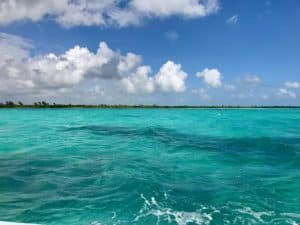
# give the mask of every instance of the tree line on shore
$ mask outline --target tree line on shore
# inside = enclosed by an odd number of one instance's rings
[[[36,102],[32,103],[34,104],[24,104],[20,101],[16,102],[11,101],[7,101],[4,103],[0,102],[0,108],[300,108],[300,106],[259,106],[255,105],[249,106],[244,106],[222,105],[201,106],[177,105],[179,106],[174,105],[145,105],[141,104],[137,105],[128,105],[120,104],[116,105],[102,104],[97,105],[77,104],[65,104],[49,103],[44,101]]]

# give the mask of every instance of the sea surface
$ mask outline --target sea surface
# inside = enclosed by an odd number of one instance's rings
[[[300,109],[83,109],[0,109],[0,221],[28,222],[48,225],[84,225],[137,224],[146,225],[157,224],[164,225],[177,224],[181,225],[210,224],[214,225],[231,224],[300,224]]]

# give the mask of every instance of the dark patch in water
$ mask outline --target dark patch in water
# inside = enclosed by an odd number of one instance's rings
[[[127,141],[135,143],[146,138],[150,145],[140,143],[144,151],[138,152],[128,149],[126,153],[118,151],[111,142],[108,146],[109,150],[104,152],[91,150],[88,140],[78,147],[79,151],[69,152],[59,155],[61,149],[47,149],[44,144],[38,151],[16,154],[4,153],[0,155],[0,215],[3,220],[30,222],[37,222],[45,224],[54,224],[58,221],[62,221],[67,217],[75,220],[65,224],[78,224],[78,221],[92,221],[108,213],[107,225],[112,223],[112,212],[116,212],[117,219],[128,219],[122,224],[152,224],[145,217],[134,223],[134,219],[145,205],[150,209],[144,213],[163,212],[167,216],[171,211],[173,220],[176,212],[196,212],[202,205],[206,206],[205,212],[214,216],[211,224],[223,224],[226,219],[232,224],[261,224],[266,221],[277,220],[284,224],[285,218],[280,213],[299,211],[299,196],[296,191],[299,190],[299,179],[300,157],[299,138],[266,137],[258,138],[225,138],[181,133],[175,130],[158,127],[141,128],[135,127],[101,126],[82,126],[59,130],[57,134],[70,133],[79,133],[79,137],[86,132],[100,138],[102,136],[109,137],[114,136],[121,141],[117,145]],[[157,144],[166,147],[147,154],[147,150]],[[274,213],[258,219],[254,217],[256,212],[266,212]],[[142,193],[146,196],[148,203],[140,197]],[[150,215],[154,223],[158,222],[155,217]],[[255,213],[253,217],[252,211],[244,207],[251,207]],[[158,153],[166,151],[162,158]],[[97,146],[98,139],[94,137],[95,142]],[[215,214],[216,209],[221,212]],[[87,213],[90,217],[86,218]]]
[[[274,158],[276,162],[290,162],[300,157],[300,147],[299,149],[300,138],[269,137],[249,138],[226,138],[205,136],[193,134],[185,134],[177,132],[176,130],[159,127],[140,128],[109,126],[92,125],[90,126],[85,126],[68,128],[64,130],[65,132],[82,131],[86,131],[95,135],[104,136],[121,136],[129,139],[137,137],[144,137],[163,143],[176,149],[180,149],[186,151],[191,150],[214,151],[221,152],[227,155],[230,155],[241,160],[247,160],[251,157],[257,157],[258,160],[266,160],[267,157],[271,163]]]

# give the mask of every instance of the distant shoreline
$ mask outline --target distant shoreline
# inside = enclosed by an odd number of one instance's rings
[[[259,108],[266,109],[271,109],[292,108],[290,109],[300,108],[300,106],[233,106],[227,105],[221,106],[215,105],[217,106],[199,106],[181,105],[177,106],[163,105],[84,105],[62,104],[43,104],[25,105],[13,104],[15,105],[0,104],[0,109],[2,108],[6,109],[7,108],[35,108],[39,109],[44,108],[84,108],[105,109],[261,109]]]

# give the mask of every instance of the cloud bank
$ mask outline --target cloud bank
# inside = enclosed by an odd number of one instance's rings
[[[0,93],[32,92],[50,90],[54,91],[70,89],[83,84],[87,81],[92,81],[97,84],[106,83],[109,81],[124,92],[132,94],[147,94],[157,92],[177,93],[185,91],[185,82],[187,75],[182,69],[181,65],[177,64],[172,61],[168,61],[162,65],[159,71],[153,75],[151,67],[142,63],[142,56],[132,53],[122,54],[109,48],[105,42],[100,42],[98,49],[95,53],[84,47],[76,46],[59,55],[51,53],[38,56],[30,56],[30,49],[33,47],[25,40],[15,36],[6,34],[0,34],[0,68],[2,72],[0,76]]]
[[[53,19],[59,24],[65,27],[70,27],[83,25],[88,26],[96,25],[97,26],[108,26],[115,25],[121,27],[140,24],[146,19],[159,18],[165,18],[175,16],[191,19],[194,18],[199,18],[207,16],[218,11],[219,7],[219,3],[218,0],[170,0],[166,1],[156,0],[126,0],[124,1],[116,0],[43,0],[2,0],[0,3],[0,24],[5,25],[14,22],[24,20],[39,21],[46,18]]]
[[[35,101],[45,100],[54,101],[60,100],[65,103],[101,103],[116,104],[120,103],[131,104],[173,104],[178,104],[179,99],[184,102],[198,103],[198,100],[205,102],[216,102],[218,98],[222,104],[226,101],[232,102],[242,98],[242,104],[250,101],[257,104],[263,99],[278,104],[276,99],[291,99],[286,104],[297,101],[299,82],[294,81],[285,82],[283,88],[269,87],[262,84],[259,76],[244,76],[243,82],[223,83],[224,75],[216,68],[209,69],[207,68],[198,73],[187,83],[188,75],[180,64],[168,59],[154,72],[150,65],[143,64],[143,56],[130,52],[124,54],[117,50],[111,49],[106,42],[100,42],[96,50],[92,51],[85,47],[77,45],[60,54],[48,53],[35,56],[32,42],[17,36],[0,33],[0,101],[13,100],[21,100],[31,103]],[[197,77],[203,79],[203,84],[192,81]]]

